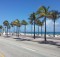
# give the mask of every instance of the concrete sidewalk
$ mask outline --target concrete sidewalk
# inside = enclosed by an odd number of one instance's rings
[[[3,45],[1,47],[3,47],[5,49],[5,52],[7,50],[8,51],[9,48],[10,53],[9,54],[13,52],[11,50],[13,50],[15,48],[16,48],[14,51],[17,49],[18,49],[18,52],[22,51],[22,50],[24,51],[24,50],[27,50],[27,52],[29,52],[30,55],[30,52],[34,53],[34,55],[33,55],[34,57],[38,57],[42,55],[46,56],[46,57],[60,57],[60,46],[59,45],[60,45],[60,40],[59,39],[47,39],[47,43],[46,44],[44,43],[44,38],[36,38],[36,39],[34,39],[30,37],[21,36],[19,38],[15,36],[9,37],[9,38],[7,38],[5,37],[5,38],[4,37],[0,37],[0,42],[1,44],[0,45]],[[16,52],[14,52],[14,56],[15,56]],[[4,47],[6,47],[7,49],[5,49]],[[37,55],[37,56],[34,56],[34,55]],[[11,49],[11,48],[13,48],[13,49]],[[19,47],[19,50],[18,47]],[[32,57],[32,56],[29,56]],[[10,47],[12,47],[10,48]],[[22,49],[22,48],[24,48]],[[35,54],[35,53],[37,53]],[[39,55],[39,54],[41,54]],[[13,48],[14,47],[14,48]],[[25,51],[26,52],[26,51]],[[7,53],[8,53],[8,52]],[[28,55],[28,54],[27,55]],[[31,54],[32,55],[32,54]],[[38,55],[37,54],[38,54]],[[19,56],[20,56],[20,55]],[[10,56],[11,57],[11,56]],[[43,56],[42,57],[43,57]]]

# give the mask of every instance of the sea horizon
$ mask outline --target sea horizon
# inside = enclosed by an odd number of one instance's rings
[[[27,34],[34,34],[35,33],[34,32],[26,32]],[[46,34],[53,34],[54,32],[46,32]],[[60,34],[60,32],[55,32],[55,35],[56,34]],[[37,33],[38,35],[38,32],[35,32],[36,35]],[[42,32],[43,35],[45,32]],[[21,33],[25,33],[25,32],[21,32]],[[39,33],[40,35],[41,33],[40,31]]]
[[[27,32],[25,33],[27,34],[34,34],[35,33],[34,32]],[[50,32],[46,32],[46,34],[53,34],[54,32]],[[59,34],[60,36],[60,32],[55,32],[55,33],[55,34]],[[38,35],[38,32],[35,32],[36,35],[37,33]],[[45,35],[45,32],[42,32],[43,35],[44,33]],[[21,32],[19,33],[24,33],[26,32]],[[40,31],[39,33],[40,35],[41,33]],[[12,33],[14,32],[9,31]],[[1,30],[0,33],[2,32]]]

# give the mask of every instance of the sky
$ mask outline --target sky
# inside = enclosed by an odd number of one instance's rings
[[[0,25],[3,25],[3,21],[6,20],[8,20],[10,22],[15,21],[13,20],[19,19],[20,21],[24,19],[25,20],[28,22],[30,21],[28,19],[29,17],[32,12],[36,12],[40,6],[44,5],[44,6],[48,7],[49,5],[50,9],[48,10],[58,10],[60,13],[60,6],[59,8],[60,4],[60,0],[0,0]],[[52,20],[48,20],[47,18],[47,31],[53,31],[53,21]],[[60,20],[59,18],[56,22],[56,32],[60,32]],[[27,31],[30,31],[31,29],[29,24],[27,27]],[[23,25],[21,28],[21,31],[24,31]],[[36,32],[37,30],[37,25],[36,27]],[[44,25],[43,27],[43,32],[44,30]],[[34,30],[34,29],[33,28],[33,30]]]

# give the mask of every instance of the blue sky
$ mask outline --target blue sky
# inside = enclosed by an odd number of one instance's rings
[[[8,20],[10,22],[16,19],[23,20],[23,19],[27,21],[30,21],[28,20],[29,16],[32,12],[36,12],[39,7],[43,5],[47,7],[47,6],[50,6],[50,10],[57,10],[60,11],[60,7],[59,6],[60,6],[60,0],[0,0],[0,24],[3,24],[3,22],[4,20]],[[47,31],[53,31],[53,22],[51,20],[47,20]],[[60,29],[60,25],[59,24],[60,24],[60,20],[58,20],[56,21],[56,26],[57,28],[56,28],[56,31],[60,31],[59,29]],[[27,26],[27,31],[30,31],[30,25]],[[21,29],[22,29],[22,32],[24,28],[22,26]],[[37,31],[37,26],[36,26],[36,31]],[[44,26],[43,26],[43,31],[44,31]],[[50,24],[48,25],[48,24]],[[50,29],[50,28],[52,28]],[[49,25],[50,25],[50,26]]]

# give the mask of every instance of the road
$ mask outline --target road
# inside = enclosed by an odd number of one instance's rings
[[[52,45],[50,46],[51,45],[40,44],[30,41],[16,41],[15,39],[9,38],[0,37],[0,54],[3,55],[0,57],[60,57],[60,48],[56,48],[58,47]],[[1,54],[1,53],[2,53],[3,54]]]

